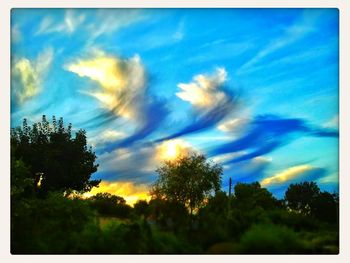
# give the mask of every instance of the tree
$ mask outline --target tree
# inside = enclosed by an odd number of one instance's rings
[[[234,188],[233,204],[238,208],[239,206],[243,209],[259,207],[266,210],[269,209],[273,209],[277,207],[281,206],[277,199],[265,188],[261,188],[260,184],[257,182],[249,184],[241,183],[237,183]]]
[[[210,196],[214,192],[219,191],[221,183],[222,167],[216,164],[207,161],[204,155],[194,153],[189,155],[180,157],[173,161],[167,161],[160,167],[156,170],[159,175],[158,179],[153,186],[151,192],[152,197],[172,201],[178,202],[188,208],[192,214],[194,210],[202,205],[204,200]]]
[[[91,203],[91,207],[97,210],[100,214],[108,216],[116,216],[124,218],[128,217],[132,208],[128,204],[127,206],[125,199],[119,196],[110,194],[111,193],[99,193],[95,195],[89,198],[89,199]]]
[[[287,206],[291,209],[298,211],[304,214],[309,215],[311,212],[313,203],[320,193],[320,189],[319,188],[315,182],[301,182],[303,183],[292,184],[289,186],[285,194],[285,201],[287,202]]]
[[[19,127],[11,129],[11,152],[15,160],[22,160],[25,164],[29,165],[30,175],[33,180],[33,186],[38,192],[46,194],[49,191],[58,191],[63,192],[73,190],[80,192],[85,192],[98,185],[101,180],[90,180],[91,175],[97,171],[98,165],[94,164],[96,156],[91,147],[87,147],[86,131],[82,130],[77,131],[73,139],[71,133],[72,125],[70,124],[64,128],[63,118],[60,118],[57,123],[55,116],[52,120],[52,125],[48,122],[44,114],[41,122],[35,123],[30,127],[24,118],[22,127]]]
[[[322,220],[331,223],[337,223],[338,217],[338,200],[337,195],[333,194],[330,193],[325,191],[326,192],[321,192],[314,200],[311,205],[311,214],[313,215],[320,220]]]

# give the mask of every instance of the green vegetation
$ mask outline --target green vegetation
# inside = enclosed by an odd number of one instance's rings
[[[140,200],[132,207],[121,197],[102,192],[84,200],[79,194],[100,183],[89,179],[98,166],[94,164],[96,157],[92,150],[86,147],[86,139],[84,131],[80,131],[72,139],[70,126],[64,128],[62,119],[56,127],[51,127],[44,117],[42,122],[30,129],[25,121],[23,128],[17,128],[11,132],[11,252],[15,254],[110,254],[168,254],[197,253],[268,254],[337,254],[339,249],[338,196],[320,190],[315,182],[307,182],[289,185],[283,200],[278,200],[266,189],[261,187],[259,183],[245,184],[240,183],[235,186],[231,197],[219,190],[222,168],[215,164],[208,162],[204,156],[195,154],[165,163],[158,169],[159,177],[151,190],[152,198],[149,202]],[[66,154],[73,160],[67,161]]]

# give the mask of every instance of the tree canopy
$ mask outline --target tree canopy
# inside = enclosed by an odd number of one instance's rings
[[[156,170],[159,175],[158,179],[153,186],[151,193],[154,199],[156,198],[179,202],[188,208],[191,213],[197,208],[201,206],[204,200],[209,197],[212,193],[218,191],[220,188],[221,183],[222,167],[216,164],[209,162],[204,155],[193,153],[186,156],[182,156],[173,161],[167,161]]]
[[[98,185],[101,180],[90,180],[91,175],[97,171],[98,165],[94,163],[97,158],[91,147],[87,148],[86,132],[81,129],[76,132],[74,138],[72,135],[72,125],[64,126],[63,117],[58,120],[53,116],[51,125],[47,120],[44,114],[41,122],[35,123],[32,126],[28,125],[27,120],[24,118],[22,127],[11,128],[11,150],[12,162],[19,160],[28,165],[29,172],[35,186],[40,193],[46,193],[49,191],[59,191],[64,192],[70,190],[74,190],[78,192],[85,192]]]
[[[320,193],[320,189],[319,188],[315,182],[301,182],[303,183],[292,184],[289,186],[285,194],[285,199],[289,208],[303,213],[306,214],[310,214],[311,210],[312,204],[316,198],[317,198]]]

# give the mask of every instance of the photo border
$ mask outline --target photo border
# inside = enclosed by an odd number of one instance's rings
[[[51,262],[74,261],[94,262],[101,260],[108,262],[123,261],[162,262],[166,261],[175,262],[186,260],[210,262],[214,260],[227,261],[234,260],[238,262],[253,262],[257,260],[269,262],[293,262],[297,261],[334,262],[350,262],[350,229],[349,225],[350,219],[349,175],[349,161],[350,135],[349,119],[350,111],[349,104],[346,100],[350,97],[350,71],[350,58],[349,54],[350,44],[349,38],[350,34],[350,1],[324,0],[319,1],[311,0],[271,0],[267,1],[249,0],[244,1],[222,0],[211,1],[195,0],[179,0],[175,1],[157,0],[132,0],[120,2],[105,0],[94,1],[90,0],[77,0],[73,1],[63,0],[56,3],[49,0],[4,0],[0,2],[1,26],[0,37],[2,45],[0,52],[2,82],[0,104],[0,133],[0,155],[1,179],[0,184],[1,188],[0,195],[2,215],[0,223],[1,257],[1,262],[21,262],[25,261],[46,262],[50,260]],[[340,120],[339,127],[339,184],[340,206],[340,238],[339,255],[225,255],[60,255],[10,255],[10,248],[10,12],[12,8],[80,8],[78,7],[101,8],[194,8],[198,7],[205,8],[313,8],[339,8],[339,36],[339,116]]]

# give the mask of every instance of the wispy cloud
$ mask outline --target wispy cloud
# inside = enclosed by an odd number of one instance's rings
[[[227,73],[224,68],[218,68],[214,74],[210,75],[205,75],[201,74],[194,77],[192,82],[188,83],[181,83],[177,85],[181,90],[181,92],[177,92],[176,96],[185,101],[189,102],[193,108],[192,114],[188,125],[176,132],[157,141],[167,140],[175,138],[180,136],[205,130],[214,126],[230,113],[232,112],[235,107],[235,97],[232,92],[224,88],[225,83],[226,85]]]
[[[248,119],[240,118],[234,118],[224,122],[217,126],[220,131],[227,132],[238,132],[244,128],[249,122],[249,120]]]
[[[82,25],[86,18],[86,15],[83,13],[78,14],[72,9],[66,9],[63,21],[59,19],[55,19],[51,16],[46,16],[44,17],[39,25],[39,27],[35,34],[36,35],[48,34],[53,33],[62,33],[71,34],[75,32],[80,25]]]
[[[17,43],[21,41],[22,39],[22,34],[20,30],[19,24],[16,24],[11,27],[11,42],[13,43]]]
[[[167,115],[166,103],[157,98],[151,96],[148,92],[148,85],[147,78],[144,67],[141,62],[141,58],[137,55],[129,59],[123,59],[113,56],[109,56],[99,50],[92,58],[78,60],[65,66],[65,69],[74,73],[82,77],[87,77],[99,84],[98,89],[93,91],[82,90],[82,92],[93,97],[99,101],[102,107],[115,114],[116,117],[121,117],[134,123],[136,130],[133,134],[123,140],[112,143],[106,146],[105,150],[110,151],[119,147],[124,147],[147,136],[157,128]]]
[[[327,128],[338,128],[339,126],[339,115],[337,114],[324,124],[324,127]]]
[[[53,58],[53,48],[48,48],[38,55],[37,59],[33,61],[26,58],[15,59],[12,65],[12,88],[11,90],[16,104],[22,104],[31,98],[37,95],[41,90],[43,83],[43,79],[52,62]]]
[[[252,67],[259,63],[263,59],[271,54],[292,44],[300,40],[309,34],[317,30],[316,23],[322,16],[322,13],[318,12],[314,12],[306,9],[299,19],[292,25],[284,29],[281,35],[270,41],[257,53],[241,66],[237,71],[238,74],[248,71]]]
[[[235,163],[251,159],[269,153],[278,148],[288,143],[295,138],[294,134],[300,134],[305,136],[328,137],[338,137],[338,131],[336,130],[313,127],[303,120],[295,118],[283,118],[272,115],[265,116],[258,116],[250,123],[250,127],[244,135],[239,138],[227,143],[215,147],[209,151],[212,156],[226,153],[246,151],[248,153],[233,159],[229,163]]]
[[[185,34],[184,29],[185,29],[185,25],[184,20],[181,20],[179,23],[177,28],[175,32],[173,33],[172,37],[175,41],[179,41],[183,39]]]
[[[325,170],[322,168],[315,167],[308,165],[304,164],[306,165],[300,165],[287,168],[287,169],[272,176],[264,179],[260,182],[263,187],[280,185],[288,183],[288,184],[303,181],[314,180],[318,178],[323,176],[325,174]]]
[[[126,27],[134,23],[142,21],[148,17],[146,13],[139,9],[130,9],[126,10],[122,9],[118,10],[119,9],[100,9],[96,15],[96,21],[93,22],[86,25],[86,29],[90,32],[88,43],[87,45],[93,44],[96,39],[101,36],[107,34],[111,34],[122,28]]]

